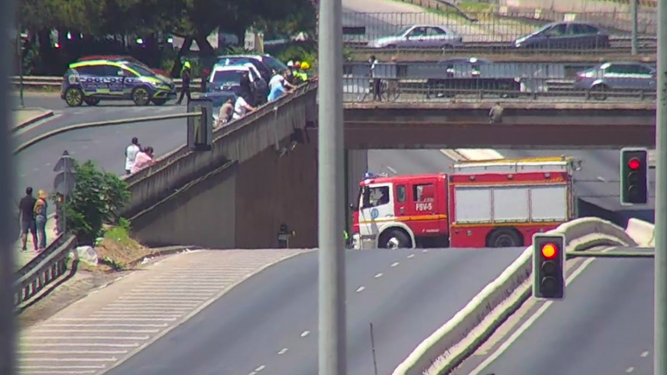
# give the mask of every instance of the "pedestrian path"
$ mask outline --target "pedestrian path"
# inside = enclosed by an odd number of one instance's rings
[[[46,320],[20,333],[18,352],[18,368],[21,374],[98,374],[130,356],[207,306],[237,284],[265,268],[280,261],[310,250],[277,249],[273,250],[204,250],[183,253],[166,258],[137,272],[132,273],[111,285],[78,301]]]

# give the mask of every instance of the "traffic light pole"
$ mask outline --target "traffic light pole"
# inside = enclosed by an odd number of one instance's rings
[[[654,375],[667,375],[667,0],[658,0],[658,58],[656,122],[656,168],[655,237],[655,256],[654,265],[655,269],[654,328],[655,335],[654,340]]]
[[[13,193],[13,160],[11,156],[11,144],[10,132],[4,130],[9,128],[11,115],[10,108],[11,98],[9,80],[11,73],[13,52],[9,36],[10,27],[14,26],[15,0],[1,0],[0,6],[0,129],[4,129],[0,133],[0,196],[3,200],[0,204],[0,374],[7,375],[14,375],[14,342],[15,336],[13,287],[15,278],[12,239],[15,238],[15,233],[11,233],[12,223],[12,210],[15,206],[12,201]]]

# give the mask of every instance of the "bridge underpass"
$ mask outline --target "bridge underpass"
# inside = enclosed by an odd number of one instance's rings
[[[194,153],[183,147],[162,158],[157,164],[127,179],[133,198],[123,214],[132,219],[135,238],[148,245],[188,244],[218,248],[271,248],[277,246],[277,234],[282,223],[297,234],[290,239],[290,247],[315,247],[317,242],[317,137],[316,84],[301,88],[295,95],[285,98],[215,132],[213,151]],[[523,149],[533,147],[543,149],[617,148],[630,145],[652,146],[654,141],[654,125],[652,103],[640,108],[635,104],[616,110],[603,105],[595,108],[567,107],[552,104],[550,109],[526,105],[521,108],[508,107],[502,124],[488,124],[488,109],[483,105],[459,104],[411,104],[409,109],[395,103],[378,105],[346,105],[346,140],[347,202],[354,200],[358,179],[368,169],[367,149],[473,148],[480,147]]]

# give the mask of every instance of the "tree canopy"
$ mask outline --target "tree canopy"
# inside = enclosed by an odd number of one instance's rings
[[[312,30],[315,24],[315,12],[312,0],[124,0],[21,0],[19,19],[23,28],[35,30],[42,30],[55,28],[76,30],[82,33],[98,37],[114,34],[144,34],[161,32],[186,37],[205,37],[217,28],[240,35],[250,26],[255,26],[260,29],[289,33]]]

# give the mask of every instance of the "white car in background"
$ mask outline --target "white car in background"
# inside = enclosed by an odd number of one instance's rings
[[[404,28],[395,35],[384,37],[370,41],[367,46],[370,48],[459,48],[464,45],[462,38],[446,27],[435,25],[415,25]]]

